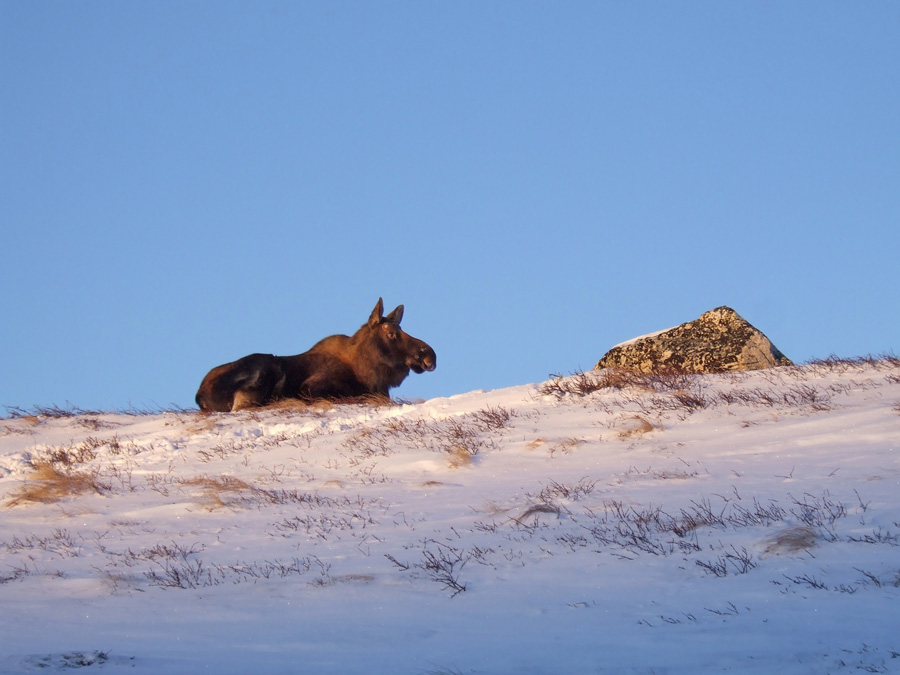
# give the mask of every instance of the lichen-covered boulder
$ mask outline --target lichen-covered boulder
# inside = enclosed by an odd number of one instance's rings
[[[706,312],[698,319],[658,333],[635,339],[612,348],[599,361],[596,368],[616,368],[643,373],[671,371],[694,373],[710,373],[764,369],[793,363],[763,334],[731,308],[723,306]]]

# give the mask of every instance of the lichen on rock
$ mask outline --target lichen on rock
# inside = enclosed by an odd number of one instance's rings
[[[755,370],[793,364],[791,360],[775,347],[768,338],[730,307],[722,306],[705,313],[695,320],[661,332],[624,343],[609,350],[597,363],[596,368],[617,368],[644,373],[667,371],[702,373]]]

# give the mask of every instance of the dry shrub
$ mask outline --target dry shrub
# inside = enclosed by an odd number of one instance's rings
[[[665,480],[685,480],[697,477],[700,473],[696,470],[674,469],[664,469],[660,470],[654,470],[651,475],[654,479]]]
[[[870,354],[854,357],[840,357],[834,354],[824,358],[816,358],[810,359],[807,363],[812,366],[816,366],[821,369],[834,370],[841,372],[866,366],[878,368],[896,368],[900,367],[900,358],[891,352],[876,355]]]
[[[14,498],[6,504],[10,507],[29,502],[36,503],[56,503],[67,497],[76,496],[83,493],[90,492],[102,494],[110,489],[109,485],[99,482],[97,472],[61,471],[48,461],[39,461],[32,464],[35,470],[31,477],[18,491]]]
[[[588,373],[581,371],[576,371],[569,376],[564,376],[557,374],[550,374],[551,379],[540,386],[538,391],[543,395],[550,395],[560,399],[569,396],[576,396],[583,397],[611,386],[605,376],[606,371],[592,371]]]
[[[364,584],[373,582],[376,578],[372,575],[355,573],[357,574],[344,574],[333,577],[333,581],[336,583],[351,583]]]
[[[86,410],[71,406],[64,408],[57,405],[50,406],[35,406],[31,409],[27,409],[15,406],[6,406],[7,416],[14,419],[26,417],[36,417],[48,419],[62,419],[76,417],[80,415],[102,415],[101,411]]]
[[[537,518],[541,514],[551,514],[559,518],[561,513],[560,508],[551,503],[541,503],[539,504],[533,504],[526,508],[520,516],[513,518],[515,522],[521,525],[525,524],[529,519],[533,517]]]
[[[606,387],[616,389],[633,388],[660,393],[678,391],[692,388],[697,379],[697,375],[673,368],[660,369],[650,373],[637,372],[621,369],[608,368],[601,371],[601,380]]]
[[[635,384],[635,373],[629,371],[618,369],[607,368],[600,371],[602,374],[599,379],[604,388],[621,389]]]
[[[46,451],[44,459],[34,464],[36,467],[38,463],[44,462],[49,465],[60,467],[68,469],[76,465],[87,463],[95,459],[98,455],[97,450],[108,443],[93,437],[88,437],[78,445],[52,447]]]
[[[592,493],[599,481],[583,478],[575,483],[561,483],[551,480],[537,495],[525,494],[530,498],[539,503],[552,505],[554,500],[558,499],[562,499],[570,501],[577,501]]]
[[[77,424],[91,430],[96,431],[103,429],[110,428],[114,425],[98,417],[88,416],[83,416],[76,419]]]
[[[475,510],[495,516],[502,515],[510,511],[510,508],[503,506],[497,502],[492,500],[486,500],[481,508]]]
[[[597,391],[609,389],[619,390],[627,388],[633,388],[660,393],[667,392],[675,392],[692,388],[696,381],[697,375],[674,369],[661,370],[651,373],[642,373],[616,368],[605,368],[588,372],[576,371],[569,376],[551,375],[551,380],[540,385],[539,392],[543,395],[550,395],[559,399],[569,396],[585,397]]]
[[[502,429],[508,426],[513,418],[517,416],[516,410],[508,409],[499,406],[495,408],[489,406],[472,413],[476,427],[483,431],[489,431]]]

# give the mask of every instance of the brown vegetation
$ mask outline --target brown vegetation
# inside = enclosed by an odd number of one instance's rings
[[[67,497],[75,496],[87,492],[92,492],[101,494],[109,490],[110,486],[99,481],[97,472],[69,471],[64,471],[57,468],[49,461],[34,462],[34,472],[11,500],[6,505],[12,507],[28,502],[37,503],[56,503]]]

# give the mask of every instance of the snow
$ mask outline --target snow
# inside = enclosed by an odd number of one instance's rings
[[[601,379],[602,370],[537,384],[384,407],[346,405],[280,408],[204,416],[189,410],[156,414],[16,414],[0,421],[0,672],[257,673],[781,673],[900,672],[900,363],[889,359],[828,362],[740,374],[647,379],[584,394],[571,384]],[[59,480],[81,476],[54,501],[34,501],[53,480],[34,471],[53,466]]]
[[[679,326],[673,326],[668,328],[637,336],[617,344],[611,348],[614,349],[627,346],[643,340],[655,337],[671,330]]]

